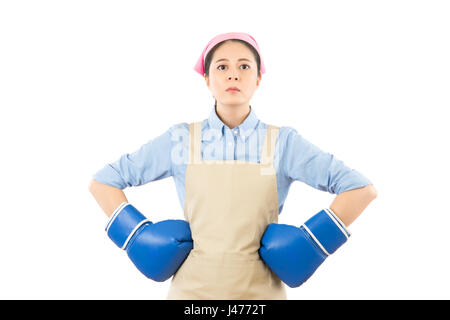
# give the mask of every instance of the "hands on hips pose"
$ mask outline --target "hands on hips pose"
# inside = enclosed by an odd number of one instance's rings
[[[124,201],[113,213],[106,227],[107,234],[118,247],[126,251],[129,257],[136,267],[147,277],[153,280],[161,282],[166,280],[172,276],[178,269],[187,257],[193,246],[193,242],[189,225],[185,220],[166,220],[155,223],[151,222],[132,205]]]
[[[265,231],[261,240],[261,246],[259,250],[260,256],[273,272],[285,283],[291,287],[298,287],[308,279],[324,261],[328,256],[336,251],[350,237],[350,233],[340,219],[333,213],[331,209],[323,209],[312,217],[298,228],[294,226],[282,224],[269,224]]]

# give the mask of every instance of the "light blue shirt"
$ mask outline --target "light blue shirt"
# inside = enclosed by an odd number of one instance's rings
[[[332,154],[325,152],[302,137],[294,128],[286,126],[280,126],[279,134],[275,144],[274,167],[276,172],[279,207],[280,214],[290,187],[293,181],[301,181],[316,189],[334,194],[339,194],[345,191],[363,187],[373,183],[357,171],[350,168]],[[173,176],[181,208],[184,209],[185,193],[185,176],[188,159],[189,137],[189,123],[179,123],[172,126],[161,135],[150,140],[133,153],[123,154],[117,161],[107,164],[101,169],[93,174],[93,178],[98,182],[121,189],[132,186],[137,186]],[[202,120],[202,160],[239,160],[253,162],[259,162],[268,124],[263,122],[258,119],[252,106],[248,117],[238,126],[231,129],[220,120],[213,105],[209,118]]]

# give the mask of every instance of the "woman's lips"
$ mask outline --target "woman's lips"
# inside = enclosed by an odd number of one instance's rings
[[[231,93],[240,92],[240,90],[236,89],[227,89],[226,91]]]

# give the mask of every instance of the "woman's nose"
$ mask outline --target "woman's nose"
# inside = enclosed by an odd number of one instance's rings
[[[230,80],[234,78],[236,81],[239,78],[238,71],[233,69],[234,68],[230,68],[228,78]]]

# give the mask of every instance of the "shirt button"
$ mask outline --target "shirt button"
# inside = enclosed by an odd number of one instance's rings
[[[234,132],[235,136],[237,134],[237,130],[235,130]]]

